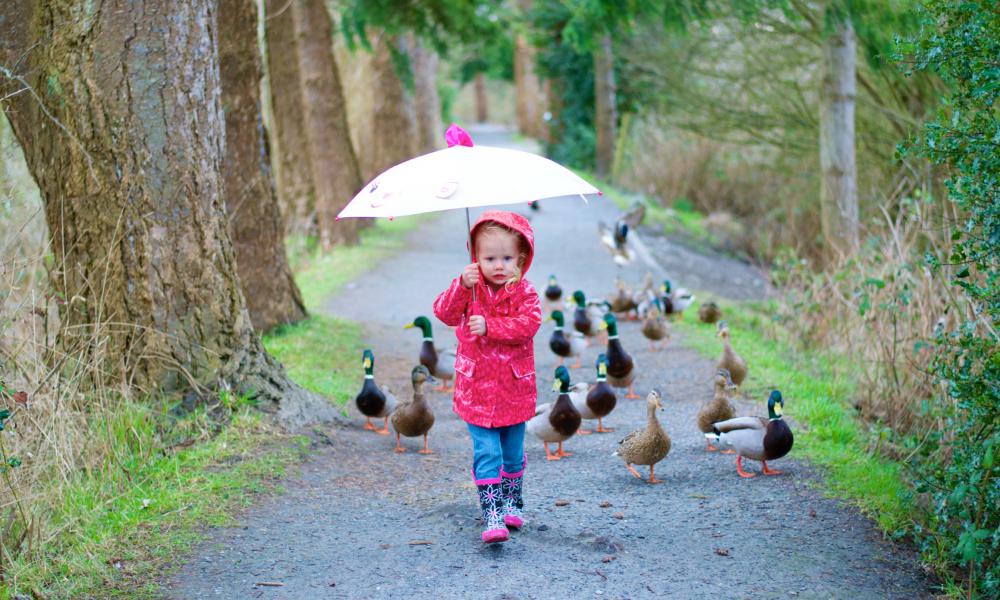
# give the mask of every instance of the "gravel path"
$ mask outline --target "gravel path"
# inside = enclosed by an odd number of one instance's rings
[[[214,531],[164,587],[167,598],[211,598],[552,598],[579,597],[636,598],[925,598],[931,595],[913,551],[885,541],[867,518],[816,491],[818,476],[792,455],[775,463],[786,475],[743,480],[735,474],[734,457],[705,452],[694,419],[701,402],[710,397],[713,364],[685,348],[677,336],[663,352],[650,352],[635,323],[620,326],[621,339],[641,369],[637,390],[660,389],[667,407],[659,416],[673,439],[673,449],[656,471],[663,484],[653,486],[632,477],[613,453],[621,436],[645,423],[645,401],[623,399],[605,424],[616,429],[615,434],[576,436],[565,444],[575,456],[556,462],[545,461],[541,443],[529,437],[525,492],[528,526],[505,544],[485,547],[479,540],[478,506],[470,476],[471,450],[464,424],[450,411],[450,397],[437,393],[431,400],[438,419],[429,439],[435,455],[419,456],[417,440],[403,441],[412,451],[401,455],[390,452],[395,440],[361,430],[363,419],[354,412],[354,426],[324,430],[320,449],[286,485],[286,493],[263,500],[234,527]],[[404,391],[418,351],[420,334],[401,328],[418,314],[430,314],[431,301],[464,266],[465,214],[454,210],[412,232],[406,252],[376,266],[329,301],[324,312],[361,321],[377,357],[376,379]],[[536,259],[528,278],[542,286],[549,273],[557,273],[565,288],[610,293],[617,269],[597,239],[595,221],[612,221],[617,211],[608,203],[549,202],[531,216],[537,239]],[[710,261],[702,258],[666,262],[674,282],[723,294],[719,274],[726,272],[750,282],[739,293],[767,288],[756,272],[740,262],[717,257]],[[544,324],[536,340],[539,400],[549,402],[554,358],[547,348],[552,323]],[[651,269],[659,280],[666,273],[639,261],[619,272],[634,285]],[[505,132],[473,131],[477,143],[505,143]],[[438,345],[453,343],[453,333],[436,322]],[[740,406],[740,414],[761,414],[765,409],[761,401]],[[663,255],[666,239],[646,243],[650,254]],[[592,346],[584,356],[591,365],[599,350]],[[592,381],[592,368],[572,374]],[[794,418],[795,398],[788,398],[787,413]]]

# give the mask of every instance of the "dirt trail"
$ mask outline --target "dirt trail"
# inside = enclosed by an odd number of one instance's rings
[[[529,437],[525,490],[527,527],[506,544],[486,547],[479,540],[478,506],[469,473],[472,454],[464,424],[450,411],[450,397],[437,393],[431,400],[438,419],[430,438],[434,456],[417,455],[418,442],[410,439],[406,455],[390,452],[395,441],[362,430],[363,419],[353,412],[354,426],[324,430],[327,442],[286,486],[286,493],[262,501],[233,528],[215,530],[164,588],[169,598],[439,598],[552,598],[579,597],[638,598],[923,598],[931,595],[912,551],[884,541],[869,519],[816,491],[817,476],[793,454],[773,465],[786,475],[743,480],[736,475],[733,457],[706,452],[693,420],[701,403],[711,395],[712,364],[684,347],[677,335],[665,351],[650,353],[636,323],[624,323],[620,337],[641,368],[637,390],[660,389],[667,408],[659,416],[673,439],[673,449],[656,471],[663,484],[651,486],[630,476],[613,452],[622,435],[645,424],[644,401],[623,399],[605,424],[616,428],[615,434],[576,436],[565,445],[575,456],[556,462],[545,461],[540,442]],[[465,264],[464,214],[453,210],[410,234],[406,251],[376,266],[328,301],[325,312],[360,321],[377,356],[376,379],[404,391],[421,342],[419,333],[401,328],[419,314],[429,314],[432,301]],[[565,288],[609,294],[616,273],[636,285],[651,266],[640,262],[619,271],[598,241],[596,220],[612,221],[617,211],[610,203],[544,202],[540,213],[514,208],[532,218],[538,253],[527,278],[542,286],[550,273],[557,273]],[[701,257],[669,264],[671,279],[683,286],[696,276],[707,287],[726,278],[705,277],[706,268],[749,282],[740,291],[766,288],[754,270],[732,259]],[[536,340],[539,401],[549,401],[554,358],[546,346],[552,324],[544,324]],[[507,144],[511,137],[501,130],[473,131],[477,144]],[[436,322],[437,345],[454,344],[453,333]],[[762,401],[740,406],[740,414],[761,414],[765,409]],[[573,372],[573,377],[592,380],[592,367]],[[592,365],[599,348],[591,347],[583,362]],[[794,418],[796,399],[788,397],[787,413]],[[668,239],[650,245],[660,255]],[[257,582],[281,582],[281,587],[257,587]],[[666,274],[656,266],[652,271],[659,280]]]

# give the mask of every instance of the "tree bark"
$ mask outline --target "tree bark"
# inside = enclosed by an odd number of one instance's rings
[[[375,51],[372,61],[372,67],[375,87],[380,93],[375,94],[371,125],[373,133],[372,164],[374,176],[399,163],[415,156],[415,127],[412,100],[407,94],[402,81],[396,73],[390,53],[390,44],[400,44],[399,39],[391,39],[385,33],[374,41]]]
[[[313,236],[316,232],[316,221],[312,175],[305,139],[305,124],[301,111],[302,104],[297,44],[293,11],[289,0],[266,0],[265,36],[267,49],[267,60],[275,128],[274,143],[272,149],[276,187],[287,233]]]
[[[122,389],[141,393],[209,392],[221,386],[258,400],[262,408],[277,412],[290,424],[336,416],[330,405],[294,385],[262,346],[250,322],[238,278],[234,250],[228,234],[221,172],[226,132],[220,98],[216,5],[212,0],[149,0],[140,4],[125,0],[0,3],[0,23],[7,34],[0,44],[0,63],[11,66],[33,91],[6,98],[5,108],[44,200],[54,264],[51,283],[61,299],[59,349],[76,362],[66,364],[101,389]],[[0,82],[0,98],[20,87],[6,78]]]
[[[313,203],[322,247],[327,251],[335,244],[354,243],[358,237],[359,218],[336,221],[335,217],[360,189],[363,183],[348,129],[346,107],[338,70],[334,59],[330,17],[323,0],[293,0],[290,8],[295,29],[302,105],[299,109],[304,120],[304,141],[307,148],[315,196]]]
[[[485,76],[481,71],[474,76],[474,96],[476,116],[477,123],[485,123],[488,119],[488,99],[485,81]]]
[[[545,122],[543,116],[545,109],[545,100],[542,85],[534,69],[536,57],[536,52],[524,36],[518,35],[515,41],[515,55],[514,68],[516,103],[518,130],[525,135],[541,139],[544,135]]]
[[[598,176],[607,176],[610,172],[614,157],[614,150],[617,137],[616,82],[615,83],[612,41],[610,34],[605,34],[599,41],[593,53],[595,98],[596,162],[596,171]]]
[[[821,224],[824,237],[831,251],[831,258],[842,258],[852,255],[859,246],[859,220],[855,146],[856,46],[853,29],[848,17],[834,18],[834,28],[823,42],[823,73],[820,98],[820,160],[822,173],[821,202]]]
[[[439,59],[433,49],[427,47],[418,40],[411,36],[411,62],[414,74],[414,99],[417,134],[417,153],[424,153],[443,147],[444,132],[441,119],[441,104],[437,89],[437,71]]]
[[[270,160],[263,125],[260,100],[261,63],[256,33],[257,11],[255,0],[219,0],[219,12],[226,17],[219,20],[219,61],[225,122],[226,146],[222,168],[229,233],[235,249],[239,277],[253,326],[258,331],[266,331],[278,325],[299,321],[307,316],[299,290],[293,279],[285,253],[284,230],[271,176]]]

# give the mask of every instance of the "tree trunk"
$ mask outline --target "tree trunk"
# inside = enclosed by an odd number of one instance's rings
[[[593,53],[595,98],[596,160],[596,171],[598,176],[607,176],[610,172],[614,157],[614,149],[617,136],[616,131],[617,121],[616,98],[616,90],[611,35],[605,34],[600,40]]]
[[[330,17],[323,0],[292,0],[291,9],[296,36],[302,104],[300,111],[304,121],[304,141],[307,148],[315,196],[314,203],[322,248],[328,250],[335,244],[357,242],[359,219],[335,220],[336,216],[360,189],[363,183],[347,125],[346,105],[334,56]]]
[[[293,6],[291,0],[266,0],[266,37],[268,71],[275,128],[274,143],[272,148],[276,187],[287,233],[302,235],[315,235],[316,221],[312,169],[306,142],[305,123],[302,113],[302,95]]]
[[[514,69],[516,102],[518,130],[522,133],[539,139],[543,138],[546,125],[543,115],[546,107],[543,86],[535,72],[536,50],[523,36],[517,36],[515,43],[515,56]]]
[[[391,56],[389,44],[399,44],[399,40],[393,39],[384,34],[375,41],[375,54],[372,61],[372,65],[375,87],[380,93],[375,94],[372,115],[373,144],[372,157],[373,176],[415,155],[415,127],[412,102],[395,70]]]
[[[418,40],[411,38],[411,62],[414,73],[414,99],[417,133],[417,153],[426,153],[443,147],[444,133],[441,118],[441,104],[437,89],[437,80],[438,56],[432,49],[427,47]]]
[[[307,316],[299,290],[293,279],[285,253],[283,225],[271,178],[270,161],[262,121],[260,94],[261,65],[256,33],[257,11],[255,0],[219,0],[219,13],[227,16],[219,21],[219,58],[222,101],[225,113],[225,154],[222,169],[229,233],[235,249],[239,277],[253,326],[258,331],[266,331],[275,326],[299,321]]]
[[[855,151],[855,129],[854,106],[856,94],[856,46],[850,18],[838,17],[834,29],[823,42],[823,73],[820,98],[820,160],[822,172],[821,203],[821,219],[822,231],[831,251],[831,258],[842,258],[853,255],[859,244],[859,219]]]
[[[488,119],[488,99],[484,73],[480,72],[474,76],[474,92],[476,119],[478,123],[485,123]]]
[[[61,304],[60,350],[77,362],[65,365],[87,377],[97,387],[150,393],[205,392],[225,386],[255,399],[290,423],[336,416],[329,404],[295,386],[263,348],[251,324],[240,287],[222,191],[225,129],[221,106],[215,2],[208,0],[148,0],[144,3],[110,0],[100,3],[35,1],[0,3],[0,21],[6,34],[0,44],[0,63],[13,66],[33,91],[7,98],[5,107],[44,200],[53,258],[52,282]],[[7,79],[0,81],[0,97],[21,86]]]

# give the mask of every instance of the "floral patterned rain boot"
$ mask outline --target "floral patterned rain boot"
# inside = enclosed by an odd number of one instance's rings
[[[503,520],[507,527],[517,529],[521,529],[524,525],[522,492],[524,467],[516,473],[507,473],[501,468],[500,472],[501,478],[501,485],[503,497]]]
[[[482,534],[483,543],[491,543],[504,542],[509,539],[509,532],[504,521],[504,503],[502,495],[502,486],[500,478],[476,481],[484,524],[484,530]]]

